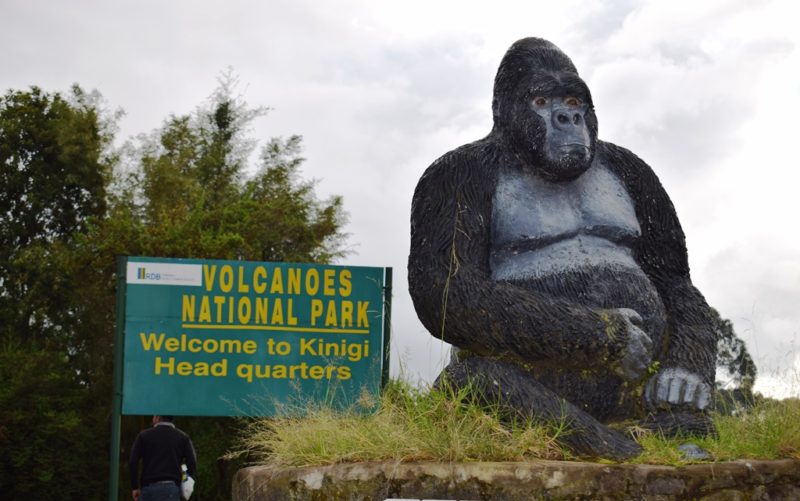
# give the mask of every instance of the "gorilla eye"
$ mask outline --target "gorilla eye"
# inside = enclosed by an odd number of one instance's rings
[[[545,106],[547,103],[547,99],[543,97],[539,96],[535,97],[533,101],[536,106]]]
[[[581,105],[581,101],[580,99],[575,97],[569,96],[564,99],[565,104],[569,106],[579,106]]]

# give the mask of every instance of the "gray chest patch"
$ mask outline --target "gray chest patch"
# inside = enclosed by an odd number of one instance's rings
[[[491,268],[494,279],[522,279],[542,276],[578,268],[601,266],[640,269],[631,256],[630,243],[642,234],[631,199],[620,180],[601,163],[596,162],[582,175],[573,181],[560,183],[549,182],[533,174],[508,168],[501,168],[493,198]]]

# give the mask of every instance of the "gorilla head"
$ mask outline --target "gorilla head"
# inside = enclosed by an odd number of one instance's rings
[[[566,181],[578,177],[591,165],[597,136],[597,122],[589,90],[578,74],[571,60],[552,43],[538,38],[525,38],[512,45],[502,60],[495,79],[493,104],[494,130],[525,165],[550,181]]]

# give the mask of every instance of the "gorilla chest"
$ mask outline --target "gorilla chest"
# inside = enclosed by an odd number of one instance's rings
[[[595,161],[590,169],[573,181],[556,183],[545,180],[531,173],[505,167],[500,169],[493,199],[490,264],[494,279],[526,279],[588,267],[640,269],[633,259],[630,245],[641,233],[632,201],[621,181],[600,162]]]

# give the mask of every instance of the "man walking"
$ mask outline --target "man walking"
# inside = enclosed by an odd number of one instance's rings
[[[193,445],[188,435],[174,426],[172,416],[156,416],[152,418],[153,427],[139,433],[133,445],[129,461],[129,468],[132,487],[132,494],[134,501],[180,501],[180,487],[182,474],[181,463],[186,462],[189,476],[196,477],[196,457]],[[140,482],[138,467],[141,458],[143,466]]]

